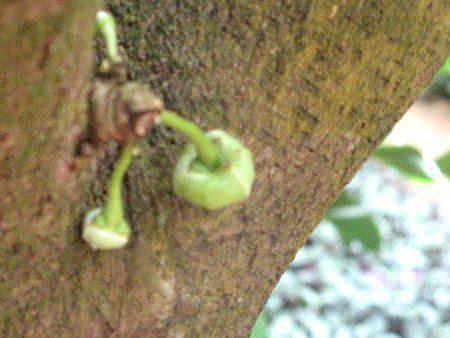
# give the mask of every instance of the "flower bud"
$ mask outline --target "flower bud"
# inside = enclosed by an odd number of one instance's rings
[[[130,230],[129,226],[125,220],[123,220],[113,227],[110,227],[101,208],[97,208],[88,212],[85,219],[82,236],[85,241],[95,250],[100,249],[104,250],[111,249],[122,248],[128,243],[130,235]]]
[[[251,152],[245,146],[232,136],[221,130],[213,130],[206,133],[206,137],[210,140],[217,146],[224,158],[224,165],[214,169],[208,168],[198,157],[197,151],[193,144],[188,144],[184,149],[175,167],[173,177],[173,188],[176,194],[195,204],[210,210],[219,209],[243,200],[247,198],[250,194],[254,178],[254,166]]]

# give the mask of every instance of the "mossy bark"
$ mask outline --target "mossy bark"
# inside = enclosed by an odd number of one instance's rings
[[[161,127],[139,144],[141,154],[133,163],[126,180],[127,215],[133,228],[132,240],[125,250],[94,252],[80,239],[80,224],[84,211],[101,203],[116,150],[111,145],[89,157],[77,157],[75,150],[86,124],[86,94],[89,86],[92,25],[97,3],[88,1],[49,1],[24,1],[24,6],[6,0],[0,4],[0,172],[0,303],[0,332],[2,336],[159,337],[245,337],[280,276],[337,195],[428,82],[449,53],[445,22],[449,8],[446,1],[282,1],[111,1],[109,6],[119,21],[121,44],[124,48],[132,79],[143,81],[164,97],[167,107],[188,116],[207,129],[219,127],[237,135],[254,151],[257,173],[251,199],[221,211],[207,212],[173,196],[170,180],[171,169],[184,141]]]

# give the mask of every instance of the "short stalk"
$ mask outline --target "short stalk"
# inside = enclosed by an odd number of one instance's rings
[[[113,229],[124,217],[123,208],[121,194],[123,178],[131,162],[133,155],[133,150],[134,146],[132,143],[128,143],[122,148],[118,162],[117,162],[110,179],[108,195],[106,204],[104,208],[104,214],[107,222]]]
[[[114,17],[109,13],[105,11],[99,11],[97,14],[97,26],[104,39],[106,44],[107,52],[109,58],[112,63],[121,63],[121,58],[118,51],[118,45],[116,31],[116,23]]]
[[[163,111],[160,115],[161,122],[184,134],[195,147],[197,151],[199,159],[209,168],[216,168],[222,165],[223,160],[219,149],[205,134],[196,124],[183,118],[175,113],[167,111]]]

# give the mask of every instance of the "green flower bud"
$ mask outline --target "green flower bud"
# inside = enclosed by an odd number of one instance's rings
[[[130,235],[130,229],[128,223],[123,219],[113,228],[109,227],[103,212],[103,208],[96,208],[87,213],[84,224],[82,236],[85,241],[89,243],[93,250],[99,249],[104,250],[120,248],[124,247],[128,243]]]
[[[109,184],[109,189],[106,203],[103,208],[97,208],[92,210],[87,213],[83,226],[82,238],[89,243],[94,250],[99,249],[111,249],[120,248],[124,246],[128,243],[131,231],[129,225],[125,219],[121,197],[122,182],[125,174],[131,162],[134,146],[129,142],[121,151],[120,157],[112,173]]]
[[[210,169],[204,162],[199,159],[197,151],[193,144],[187,145],[183,151],[175,167],[173,178],[173,188],[176,194],[195,204],[210,210],[219,209],[233,204],[246,199],[250,195],[254,177],[254,166],[251,152],[235,138],[221,130],[212,130],[205,135],[219,150],[225,160],[224,164],[215,169]]]

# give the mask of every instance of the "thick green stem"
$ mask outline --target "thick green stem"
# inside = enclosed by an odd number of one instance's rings
[[[175,113],[167,111],[164,111],[160,113],[161,122],[171,127],[185,135],[197,150],[199,159],[209,167],[214,168],[221,164],[221,155],[218,148],[211,140],[207,138],[204,132],[194,123],[183,118]]]
[[[121,196],[122,184],[124,176],[131,162],[133,155],[133,149],[134,145],[132,143],[128,143],[122,148],[121,152],[120,157],[114,169],[110,179],[108,196],[106,204],[103,212],[107,222],[109,224],[113,227],[115,225],[121,220],[123,219],[124,215],[122,201]]]

